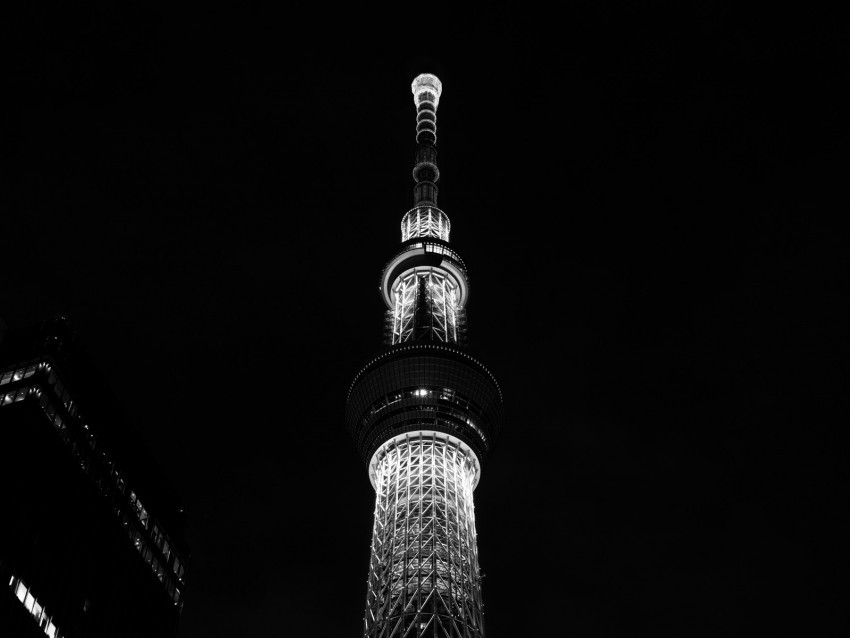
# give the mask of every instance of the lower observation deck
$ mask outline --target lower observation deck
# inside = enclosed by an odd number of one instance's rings
[[[494,377],[485,366],[460,348],[440,343],[406,343],[390,347],[374,358],[356,375],[349,392],[346,409],[346,424],[355,441],[364,463],[369,463],[377,449],[386,441],[401,434],[420,431],[442,432],[465,443],[483,464],[504,423],[504,412],[501,391]]]

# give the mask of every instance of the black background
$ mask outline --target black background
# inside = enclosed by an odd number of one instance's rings
[[[842,635],[850,623],[847,400],[848,358],[846,171],[845,37],[835,16],[774,6],[763,12],[720,3],[583,3],[548,14],[527,7],[443,12],[428,4],[380,13],[370,8],[210,6],[179,8],[142,3],[30,10],[4,21],[5,63],[0,79],[0,142],[2,146],[2,315],[13,328],[66,312],[183,500],[193,561],[181,636],[356,636],[361,628],[374,494],[342,425],[347,384],[381,340],[380,269],[397,247],[399,218],[411,207],[415,112],[408,85],[418,72],[436,72],[445,85],[439,111],[440,204],[453,221],[452,241],[471,271],[470,343],[502,381],[510,423],[475,493],[488,636],[660,636]]]

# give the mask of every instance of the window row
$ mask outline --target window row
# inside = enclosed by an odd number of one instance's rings
[[[151,549],[145,536],[135,526],[130,523],[130,519],[125,515],[123,519],[123,524],[133,545],[145,561],[150,567],[153,573],[167,591],[175,606],[180,605],[181,593],[179,587],[175,586],[174,581],[165,570],[161,561],[155,552]],[[183,570],[176,556],[175,557],[176,564]]]
[[[46,394],[42,394],[40,401],[40,406],[50,422],[55,428],[61,432],[66,431],[67,427],[63,418],[57,410]],[[67,438],[67,432],[64,432],[63,439]]]
[[[0,405],[7,405],[11,403],[24,400],[32,389],[31,387],[26,387],[4,394],[0,394]]]
[[[49,385],[53,386],[53,390],[71,416],[76,417],[78,413],[78,409],[76,404],[58,376],[51,368],[50,364],[44,364],[46,369],[49,373],[47,381]]]
[[[376,414],[387,407],[406,399],[413,398],[437,400],[448,402],[456,405],[478,416],[482,415],[483,411],[477,403],[471,399],[451,388],[428,386],[403,388],[399,390],[391,392],[375,401],[370,408],[369,412],[364,416],[362,421],[364,425]]]
[[[38,625],[49,638],[63,638],[52,621],[52,617],[49,615],[44,607],[33,595],[26,585],[23,580],[12,576],[9,585],[18,599],[32,616]]]
[[[164,559],[164,564],[171,569],[181,582],[185,574],[185,568],[173,548],[173,544],[170,544],[166,533],[157,525],[149,514],[139,498],[133,491],[129,491],[129,500],[131,507],[136,514],[136,517],[143,527],[149,531],[152,540]]]
[[[36,372],[38,365],[34,364],[29,366],[21,367],[17,369],[7,371],[0,376],[0,386],[32,376]]]

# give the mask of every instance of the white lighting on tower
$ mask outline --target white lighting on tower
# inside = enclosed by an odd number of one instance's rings
[[[448,217],[437,205],[439,173],[436,146],[436,113],[442,91],[441,81],[433,74],[421,74],[411,85],[417,113],[414,206],[401,220],[402,250],[386,264],[381,279],[381,294],[387,308],[387,349],[359,371],[347,396],[346,421],[365,463],[376,495],[364,630],[364,638],[484,638],[484,621],[472,494],[481,475],[481,466],[501,428],[504,417],[501,392],[491,372],[464,350],[465,308],[470,291],[465,264],[448,244],[451,226]]]

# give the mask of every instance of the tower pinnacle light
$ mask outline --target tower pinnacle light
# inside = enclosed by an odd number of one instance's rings
[[[414,205],[401,221],[401,250],[384,266],[380,288],[387,311],[386,347],[357,373],[347,396],[346,424],[355,441],[377,494],[369,569],[364,634],[365,638],[483,638],[483,609],[472,494],[480,478],[483,465],[501,429],[504,417],[501,391],[492,373],[465,348],[465,308],[469,295],[468,275],[462,259],[449,245],[450,223],[447,215],[437,207],[437,187],[436,114],[442,92],[441,80],[431,74],[420,74],[411,87],[417,112]]]

